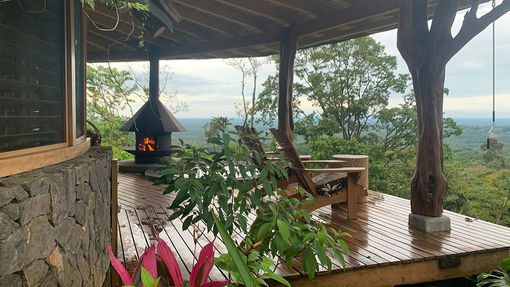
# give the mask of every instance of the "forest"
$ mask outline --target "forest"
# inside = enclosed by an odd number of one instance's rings
[[[340,43],[302,50],[296,54],[293,107],[297,150],[303,154],[310,154],[317,159],[328,159],[334,154],[368,154],[370,159],[370,189],[410,199],[410,185],[414,170],[416,149],[416,117],[415,102],[409,75],[396,73],[396,58],[385,53],[383,46],[368,36]],[[508,120],[498,121],[488,149],[487,142],[490,120],[456,119],[444,117],[443,124],[444,173],[448,183],[448,193],[443,205],[445,209],[465,214],[467,221],[481,219],[510,227],[510,153],[508,144],[510,140],[510,124]],[[222,130],[232,130],[235,124],[255,127],[266,139],[265,144],[269,151],[274,145],[273,140],[263,132],[276,125],[278,82],[278,74],[272,75],[262,81],[263,90],[259,93],[256,89],[261,59],[246,59],[231,60],[229,64],[238,69],[240,73],[242,102],[236,104],[238,114],[237,118],[189,119],[179,119],[188,131],[173,135],[173,144],[180,145],[178,138],[189,144],[206,145],[206,139]],[[126,159],[130,156],[120,149],[134,142],[133,136],[117,130],[127,118],[120,116],[120,111],[129,110],[134,95],[141,98],[146,97],[147,88],[132,73],[102,66],[88,66],[88,118],[98,129],[103,136],[103,144],[112,145],[117,158]],[[390,107],[388,99],[396,94],[402,96],[402,103],[396,107]],[[300,108],[302,100],[310,102],[315,108],[313,112],[306,112]],[[263,60],[278,67],[278,57]],[[177,104],[174,111],[187,108],[183,103]],[[446,88],[443,93],[448,96],[449,92]]]

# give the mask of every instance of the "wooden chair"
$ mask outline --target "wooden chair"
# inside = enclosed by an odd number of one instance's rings
[[[264,161],[271,160],[278,161],[281,159],[274,156],[278,154],[278,152],[271,151],[269,152],[264,151],[263,147],[258,134],[255,128],[245,127],[240,125],[236,125],[235,128],[238,133],[240,137],[240,141],[249,148],[252,152],[252,156],[254,163],[260,168],[264,168]],[[278,187],[284,189],[288,187],[288,185],[297,182],[297,178],[289,168],[288,171],[288,177],[286,178],[277,179]],[[310,160],[312,156],[308,155],[304,155],[299,157],[303,160]],[[261,160],[258,155],[262,156]]]
[[[306,204],[303,208],[310,211],[320,208],[327,205],[347,202],[348,219],[356,219],[357,209],[357,194],[363,190],[362,186],[357,183],[358,174],[366,169],[362,167],[322,168],[316,169],[310,169],[305,165],[312,164],[326,164],[330,165],[342,162],[337,160],[302,160],[299,156],[292,142],[287,134],[275,129],[271,129],[271,131],[277,142],[278,142],[285,157],[289,162],[289,167],[293,170],[296,175],[299,186],[300,186],[313,195],[316,204]],[[347,177],[347,187],[338,192],[334,192],[325,196],[321,195],[320,191],[326,184],[335,185],[340,183]],[[312,177],[312,173],[320,173],[322,176],[320,181]],[[287,196],[295,196],[298,194],[293,190],[289,189]]]

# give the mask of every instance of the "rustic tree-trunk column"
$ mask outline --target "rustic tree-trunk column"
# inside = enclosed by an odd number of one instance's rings
[[[290,28],[282,32],[282,38],[280,44],[280,58],[279,81],[278,113],[278,129],[288,135],[290,139],[294,140],[294,129],[292,105],[292,92],[293,84],[294,62],[297,46],[297,34]]]
[[[453,38],[451,32],[453,23],[457,14],[458,0],[440,0],[437,7],[430,28],[428,22],[428,0],[400,0],[400,18],[399,22],[397,46],[408,67],[413,79],[413,84],[416,101],[418,125],[417,127],[418,137],[416,165],[415,173],[411,185],[411,208],[410,225],[426,231],[433,231],[446,230],[450,228],[449,220],[437,219],[442,213],[443,202],[447,191],[447,183],[443,173],[443,147],[442,143],[443,119],[443,95],[446,65],[451,58],[474,37],[494,21],[510,10],[510,0],[505,0],[489,12],[479,18],[476,16],[480,0],[474,0],[471,9],[465,14],[462,26],[458,34]],[[437,217],[432,219],[425,217]]]
[[[411,210],[413,214],[418,214],[430,216],[441,216],[443,210],[442,204],[447,191],[447,183],[443,173],[443,146],[442,142],[443,108],[444,66],[425,63],[420,71],[416,71],[417,75],[413,77],[413,84],[417,105],[417,134],[418,138],[416,166],[415,172],[411,186]]]

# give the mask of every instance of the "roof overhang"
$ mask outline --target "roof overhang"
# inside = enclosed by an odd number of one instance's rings
[[[144,61],[148,59],[145,49],[139,47],[139,40],[143,39],[144,43],[159,47],[161,59],[192,59],[264,56],[278,53],[282,32],[291,27],[299,37],[299,49],[342,41],[392,29],[398,27],[399,9],[399,0],[261,0],[251,1],[229,0],[154,0],[149,0],[171,5],[178,18],[167,10],[168,15],[175,19],[182,17],[182,22],[173,21],[171,27],[152,14],[143,28],[135,13],[131,13],[126,9],[117,10],[97,4],[95,10],[87,9],[88,19],[88,62],[115,61]],[[117,11],[119,15],[119,23],[113,32],[100,31],[97,27],[114,27],[117,21]],[[432,17],[438,0],[429,0],[429,16]],[[470,6],[472,0],[460,0],[458,10],[464,9]]]

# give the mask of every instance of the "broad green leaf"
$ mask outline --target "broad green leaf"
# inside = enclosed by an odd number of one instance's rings
[[[337,240],[337,241],[341,248],[347,256],[350,256],[349,250],[348,246],[345,241],[341,240]]]
[[[334,254],[335,254],[335,258],[337,258],[340,262],[342,266],[343,269],[345,269],[345,261],[343,256],[337,249],[333,248]]]
[[[304,271],[308,274],[309,279],[311,279],[314,277],[318,267],[316,259],[312,249],[309,248],[304,252],[303,257],[303,267]]]
[[[317,234],[317,241],[319,245],[323,245],[325,241],[325,233],[322,231],[318,231]]]
[[[276,274],[272,272],[266,272],[268,273],[264,273],[263,276],[270,278],[276,281],[289,287],[291,287],[290,283],[285,279],[279,275]]]
[[[309,241],[315,238],[316,238],[316,234],[314,233],[307,233],[303,238],[303,243],[307,243]]]
[[[310,213],[306,210],[302,209],[301,211],[304,218],[308,224],[310,224],[311,216],[310,218]]]
[[[273,223],[271,222],[267,222],[269,223],[264,223],[259,229],[259,230],[257,234],[257,239],[259,239],[265,236],[270,231],[273,226]]]
[[[284,242],[287,242],[289,239],[289,227],[288,223],[279,219],[277,221],[278,228]]]
[[[316,253],[317,251],[317,256],[322,266],[323,265],[327,265],[327,261],[328,257],[327,257],[325,249],[320,245],[316,245],[315,247]]]
[[[245,286],[250,287],[254,287],[258,285],[245,262],[242,258],[236,245],[225,228],[214,213],[212,215],[219,233],[222,238],[227,249],[233,261],[236,266],[242,280]]]
[[[240,226],[242,230],[242,231],[246,232],[247,230],[247,224],[246,217],[242,214],[237,214],[236,216],[238,220]]]

